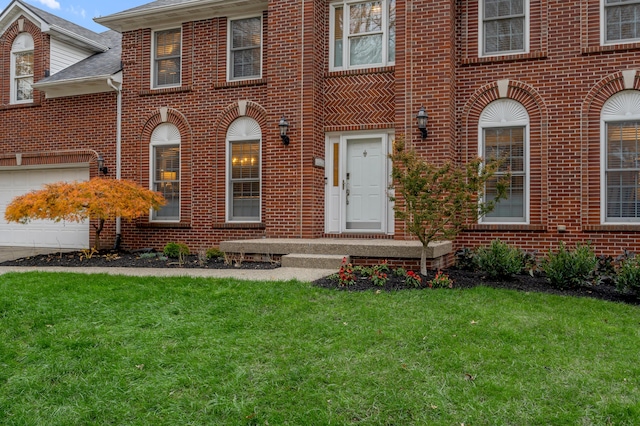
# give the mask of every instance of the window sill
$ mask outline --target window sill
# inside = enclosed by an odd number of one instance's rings
[[[250,222],[223,222],[219,223],[213,223],[213,229],[265,229],[266,227],[264,223],[258,222],[254,223]]]
[[[540,59],[546,59],[548,55],[546,51],[536,51],[528,53],[513,54],[483,57],[471,57],[463,59],[461,62],[462,65],[471,65],[480,64],[499,63],[521,61],[527,60]]]
[[[601,45],[589,47],[582,48],[581,54],[585,55],[612,52],[618,52],[629,51],[640,50],[640,42],[635,42],[631,43],[618,44],[606,45]]]
[[[336,71],[332,71],[325,73],[324,78],[335,78],[356,75],[384,74],[389,73],[393,73],[395,70],[395,66],[389,66],[370,68],[355,69]]]
[[[140,220],[136,222],[136,228],[146,228],[169,229],[187,229],[191,228],[191,222],[151,222],[147,220]]]
[[[8,104],[0,106],[0,110],[6,110],[17,109],[26,108],[37,107],[42,106],[40,102],[33,101],[35,102],[25,103]]]
[[[626,232],[640,232],[640,223],[635,223],[633,224],[611,224],[591,225],[587,225],[583,227],[583,232],[604,232],[602,231],[619,232],[621,231]]]
[[[147,96],[167,94],[190,92],[192,91],[192,86],[181,86],[179,87],[160,88],[154,89],[148,89],[139,91],[139,96]]]
[[[258,79],[253,79],[234,81],[227,81],[222,83],[218,83],[214,84],[214,89],[222,89],[229,88],[246,87],[263,85],[267,84],[267,79],[263,78]]]
[[[502,231],[526,231],[541,232],[546,231],[546,226],[542,225],[522,224],[495,224],[483,223],[470,226],[462,232]]]

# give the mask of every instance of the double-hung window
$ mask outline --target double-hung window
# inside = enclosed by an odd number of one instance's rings
[[[12,45],[12,52],[11,59],[12,63],[11,72],[12,76],[11,91],[11,97],[12,103],[27,103],[33,101],[33,87],[32,89],[34,74],[34,44],[33,39],[29,33],[22,33],[16,37]]]
[[[640,106],[640,91],[632,90],[627,90],[615,95],[608,100],[603,107],[602,120],[602,165],[603,223],[619,223],[640,222]]]
[[[234,80],[253,79],[261,77],[261,65],[262,55],[261,51],[262,39],[262,21],[261,17],[252,17],[250,18],[233,20],[229,20],[229,81]]]
[[[154,32],[153,63],[153,88],[177,86],[181,85],[181,31],[179,28]]]
[[[499,201],[494,209],[483,218],[481,222],[492,223],[528,223],[529,182],[528,171],[529,167],[528,152],[528,114],[523,106],[516,101],[504,99],[496,101],[488,105],[480,116],[480,154],[485,161],[501,161],[497,172],[485,185],[484,198],[485,202],[494,200],[498,195],[497,184],[498,180],[509,174],[510,180],[506,198]]]
[[[181,139],[179,131],[175,125],[168,123],[163,123],[153,131],[151,139],[151,189],[161,193],[168,203],[158,210],[152,212],[151,219],[155,221],[179,221],[180,217],[180,145]]]
[[[330,27],[330,66],[332,70],[336,70],[389,65],[395,63],[396,0],[355,1],[343,0],[331,4]]]
[[[602,0],[603,8],[603,22],[604,26],[603,35],[603,42],[606,44],[626,42],[635,42],[640,41],[640,0]]]
[[[235,222],[259,222],[261,215],[261,132],[259,124],[250,117],[240,117],[231,124],[227,133],[227,174],[228,178],[227,201],[227,220]]]
[[[528,51],[528,0],[480,0],[480,8],[481,48],[480,56],[493,55],[498,55],[518,53],[524,53]]]

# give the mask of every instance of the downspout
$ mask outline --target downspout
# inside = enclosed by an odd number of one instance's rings
[[[122,95],[121,82],[119,86],[114,85],[112,78],[109,78],[106,83],[117,92],[117,103],[116,134],[116,179],[121,180],[121,145],[122,109]],[[116,217],[116,236],[114,246],[114,250],[118,250],[120,248],[121,238],[121,217]]]
[[[302,0],[301,5],[301,12],[302,16],[301,23],[301,37],[300,82],[301,95],[300,106],[300,170],[300,207],[299,218],[300,224],[299,238],[303,238],[304,218],[304,153],[305,155],[304,148],[304,108],[305,86],[304,82],[305,74],[305,0]]]

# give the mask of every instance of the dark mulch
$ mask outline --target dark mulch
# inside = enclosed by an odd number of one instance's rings
[[[533,276],[527,274],[514,276],[510,279],[498,280],[489,279],[480,272],[461,270],[453,268],[444,271],[453,281],[453,289],[470,288],[478,286],[515,290],[526,292],[540,292],[565,296],[593,298],[603,300],[639,305],[640,299],[633,295],[620,293],[612,282],[608,282],[586,287],[559,289],[552,287],[544,276],[538,273]],[[396,277],[389,273],[389,281],[383,286],[375,286],[368,277],[358,276],[354,284],[346,287],[341,287],[337,279],[326,277],[313,283],[318,286],[346,291],[363,291],[372,290],[393,291],[417,288],[407,284],[403,278]],[[422,276],[422,283],[425,284],[435,277],[435,271],[426,276]],[[424,284],[421,288],[429,288]]]
[[[242,269],[273,269],[279,267],[278,262],[255,262],[225,263],[224,259],[218,258],[202,261],[196,255],[187,256],[182,266],[176,259],[146,258],[144,252],[124,252],[102,251],[88,258],[84,252],[74,252],[32,256],[2,263],[0,266],[27,266],[102,267],[167,268]],[[640,299],[633,295],[620,293],[611,281],[587,287],[559,289],[552,287],[542,274],[514,276],[510,279],[500,280],[489,279],[480,272],[461,270],[453,268],[444,271],[453,281],[454,289],[470,288],[481,286],[530,292],[540,292],[573,297],[586,297],[617,302],[640,305]],[[375,286],[368,277],[358,276],[354,284],[347,287],[341,287],[337,279],[327,277],[313,282],[316,286],[344,291],[365,291],[369,290],[396,291],[417,288],[406,283],[405,279],[389,273],[389,279],[384,286]],[[425,284],[434,277],[435,271],[426,276],[422,276],[422,282]],[[428,289],[424,284],[421,289]]]
[[[145,268],[190,268],[213,269],[273,269],[280,266],[275,262],[246,262],[248,261],[225,263],[224,258],[216,258],[200,260],[196,255],[186,256],[182,264],[176,259],[165,259],[158,257],[148,258],[146,252],[124,252],[104,251],[88,256],[80,250],[76,252],[59,253],[22,258],[11,261],[0,263],[0,266],[36,266],[40,267],[49,266],[74,267],[122,267]]]

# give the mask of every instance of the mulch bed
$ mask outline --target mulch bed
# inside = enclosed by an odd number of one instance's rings
[[[227,263],[221,258],[203,260],[194,255],[187,256],[181,265],[176,259],[147,258],[142,252],[124,252],[102,251],[89,257],[84,252],[72,252],[33,256],[2,263],[0,266],[32,266],[43,267],[50,266],[73,267],[121,267],[144,268],[190,268],[213,269],[273,269],[279,267],[278,262],[251,262]],[[537,292],[576,297],[586,297],[630,304],[640,305],[640,299],[633,295],[619,293],[612,281],[593,286],[576,288],[559,289],[552,287],[542,274],[526,275],[518,275],[506,280],[495,280],[489,279],[479,272],[462,270],[452,268],[444,271],[453,281],[453,289],[472,288],[478,286],[515,290],[527,292]],[[390,271],[388,280],[384,286],[374,285],[369,278],[357,275],[354,285],[344,287],[340,286],[338,280],[326,277],[314,282],[316,286],[344,291],[395,291],[417,289],[412,285],[408,285],[404,278],[395,276]],[[419,288],[429,290],[425,283],[434,278],[435,271],[426,276],[422,276],[423,286]]]

